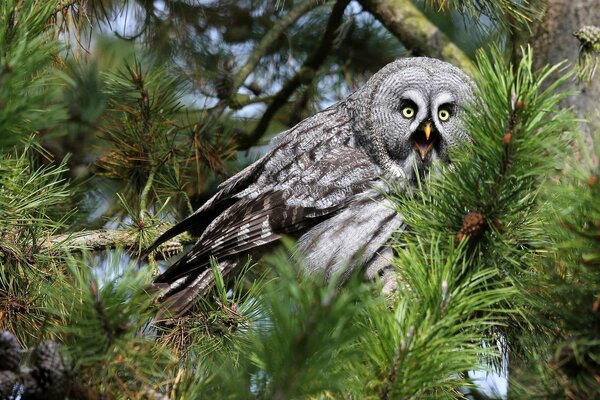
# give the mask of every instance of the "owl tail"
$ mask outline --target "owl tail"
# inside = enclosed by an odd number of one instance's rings
[[[203,296],[206,296],[214,284],[215,278],[212,270],[208,262],[200,268],[196,267],[187,274],[176,278],[167,279],[163,279],[165,274],[160,275],[150,287],[149,291],[158,293],[158,301],[162,307],[157,315],[157,320],[166,320],[180,317],[186,314],[196,301]],[[228,274],[238,263],[233,260],[226,260],[218,264],[219,272],[224,276]]]

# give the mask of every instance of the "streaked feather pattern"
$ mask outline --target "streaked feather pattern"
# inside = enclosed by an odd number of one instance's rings
[[[256,255],[285,235],[295,236],[308,271],[321,274],[327,279],[333,274],[349,275],[355,266],[364,266],[372,277],[385,266],[390,253],[385,246],[390,235],[403,227],[402,220],[380,192],[387,190],[386,180],[395,179],[407,184],[414,180],[414,166],[422,175],[435,160],[448,161],[447,149],[467,138],[458,118],[443,124],[434,113],[449,100],[458,117],[467,100],[472,96],[472,82],[463,72],[444,62],[426,58],[408,58],[391,63],[373,76],[365,86],[344,100],[316,114],[273,139],[271,150],[263,157],[222,184],[216,194],[194,213],[159,237],[144,256],[165,241],[186,230],[194,232],[200,236],[193,248],[156,279],[155,284],[169,310],[176,316],[184,314],[197,297],[206,293],[214,280],[208,263],[211,257],[217,258],[223,275],[233,274],[249,253]],[[424,120],[431,121],[435,128],[435,145],[426,158],[419,157],[415,143],[421,140],[419,134]],[[407,100],[423,108],[416,111],[413,120],[404,119],[399,110]]]

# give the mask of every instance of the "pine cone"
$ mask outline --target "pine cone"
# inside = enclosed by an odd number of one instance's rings
[[[577,67],[577,74],[578,78],[581,83],[588,84],[592,80],[600,62],[600,28],[595,26],[588,25],[583,27],[575,32],[574,35],[580,42],[580,46]]]
[[[68,385],[67,370],[63,359],[58,350],[59,345],[51,341],[47,341],[38,346],[34,354],[35,365],[31,375],[35,380],[39,389],[44,393],[45,398],[50,399],[55,399],[64,398],[68,389]]]
[[[15,393],[15,387],[17,383],[18,379],[17,375],[10,371],[0,371],[0,398],[3,399],[11,398],[16,398]]]
[[[600,28],[596,26],[587,25],[574,32],[573,34],[580,42],[582,46],[593,46],[600,43]]]
[[[233,69],[233,63],[230,59],[225,59],[219,63],[219,74],[213,82],[217,96],[220,100],[226,100],[230,98],[233,94],[233,86],[234,82]]]
[[[19,377],[20,384],[23,386],[20,388],[21,396],[21,400],[41,400],[47,398],[46,393],[46,389],[41,387],[37,382],[33,375],[32,377],[33,372],[31,369],[27,368],[22,371]]]
[[[479,212],[469,212],[464,218],[462,227],[456,236],[456,240],[460,241],[466,236],[473,238],[478,237],[487,227],[487,223],[483,214]]]
[[[218,98],[222,100],[229,99],[233,93],[233,76],[225,70],[215,79],[214,84],[215,90]]]
[[[0,333],[0,371],[6,370],[16,372],[18,371],[22,356],[22,349],[16,338],[9,331],[4,331]]]

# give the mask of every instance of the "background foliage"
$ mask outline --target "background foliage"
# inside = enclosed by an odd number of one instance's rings
[[[582,115],[577,107],[568,110],[579,89],[595,90],[593,72],[598,56],[596,30],[586,27],[585,43],[573,38],[572,46],[585,52],[578,67],[539,59],[534,33],[554,5],[513,1],[284,1],[278,2],[236,1],[7,0],[0,5],[0,330],[0,390],[1,398],[456,398],[532,398],[594,398],[599,396],[600,216],[597,125],[599,110]],[[387,62],[409,54],[443,57],[473,74],[480,93],[465,121],[472,140],[452,154],[453,164],[408,193],[391,194],[398,211],[406,218],[408,229],[393,238],[399,291],[385,298],[376,283],[365,283],[357,276],[346,285],[324,284],[300,274],[302,261],[290,257],[294,243],[287,243],[256,265],[253,259],[234,281],[219,279],[212,293],[183,318],[168,322],[154,321],[155,305],[145,288],[162,264],[160,259],[140,267],[135,256],[170,224],[185,217],[215,192],[217,184],[257,158],[274,135],[353,91]],[[490,393],[476,383],[469,371],[503,371],[508,367],[508,394]],[[158,259],[180,252],[188,237],[163,247]]]

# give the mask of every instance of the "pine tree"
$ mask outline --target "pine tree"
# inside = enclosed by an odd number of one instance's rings
[[[215,289],[186,316],[175,321],[157,321],[153,295],[146,290],[163,257],[180,252],[190,237],[169,243],[148,266],[139,266],[135,255],[172,222],[190,213],[224,177],[238,169],[236,150],[244,150],[311,113],[324,99],[322,93],[343,96],[372,72],[406,50],[373,18],[357,18],[351,2],[340,0],[324,6],[312,0],[253,9],[254,2],[216,2],[207,5],[165,1],[168,12],[160,14],[147,2],[111,2],[7,0],[0,7],[0,327],[0,398],[277,398],[454,398],[483,396],[468,371],[501,371],[508,361],[511,397],[598,398],[598,342],[600,233],[598,146],[579,139],[576,120],[560,103],[570,94],[560,88],[576,74],[563,64],[534,70],[535,53],[525,46],[517,53],[498,47],[478,52],[474,66],[458,48],[454,50],[478,83],[478,98],[464,121],[472,140],[454,151],[451,163],[407,193],[400,191],[390,197],[409,228],[393,238],[399,290],[385,299],[378,285],[354,277],[342,286],[303,275],[292,242],[285,241],[278,250],[258,263],[250,258],[242,273],[229,282],[217,275]],[[463,23],[475,24],[483,13],[492,21],[480,31],[487,39],[519,29],[536,14],[522,2],[429,2],[440,12],[460,11]],[[103,37],[95,30],[123,9],[133,10],[139,32]],[[251,104],[265,104],[268,111],[253,119],[241,121],[238,111]],[[588,77],[598,54],[591,45],[578,75]],[[237,64],[234,49],[244,42],[252,49],[245,64]],[[360,1],[385,26],[380,1]],[[411,2],[398,2],[397,9],[427,20]],[[205,107],[190,103],[190,94],[204,95]],[[85,55],[85,37],[95,37],[93,51]],[[423,46],[416,36],[405,42]],[[328,92],[321,85],[334,80]]]

